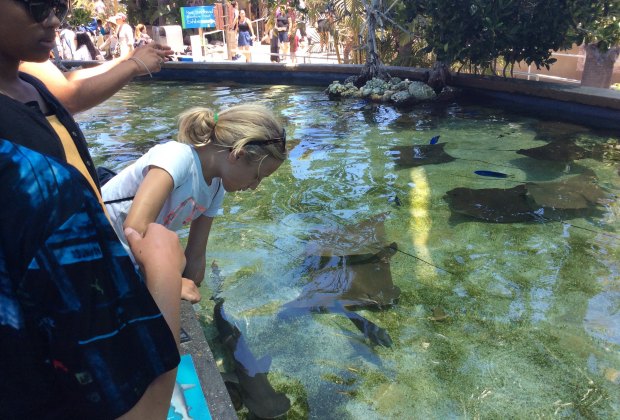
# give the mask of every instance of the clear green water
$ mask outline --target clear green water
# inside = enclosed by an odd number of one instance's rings
[[[537,147],[555,138],[569,138],[587,148],[606,142],[620,143],[620,133],[598,133],[583,127],[513,115],[503,110],[471,106],[422,107],[408,112],[360,101],[330,102],[319,88],[280,86],[227,86],[200,84],[132,84],[97,108],[78,116],[98,163],[120,169],[156,143],[175,136],[176,115],[190,105],[222,106],[259,101],[282,113],[290,140],[290,160],[256,191],[229,195],[212,231],[206,260],[216,261],[222,271],[227,313],[239,320],[238,325],[256,356],[270,355],[273,360],[269,379],[277,389],[285,391],[294,404],[287,418],[355,419],[416,418],[620,418],[620,206],[617,198],[620,193],[619,161],[583,159],[569,165],[539,161],[504,150]],[[298,275],[307,242],[326,228],[349,225],[386,211],[386,241],[397,241],[400,251],[391,260],[392,280],[402,291],[398,304],[386,310],[358,312],[387,330],[395,344],[390,348],[371,345],[347,319],[333,314],[312,314],[286,322],[275,317],[281,305],[297,297],[308,278]],[[560,222],[496,224],[461,218],[453,221],[443,193],[455,187],[509,188],[521,181],[549,181],[590,168],[609,195],[597,216]],[[449,154],[461,158],[449,163],[409,169],[396,169],[390,147],[425,143],[440,134]],[[212,321],[213,302],[208,299],[217,284],[208,275],[202,287],[203,301],[197,306],[216,356],[220,351]],[[514,176],[508,180],[474,176],[479,169],[501,171]],[[441,308],[448,317],[436,321],[434,308]],[[399,196],[403,206],[396,206],[392,197]]]

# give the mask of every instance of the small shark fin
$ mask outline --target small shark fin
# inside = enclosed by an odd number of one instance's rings
[[[191,389],[195,387],[197,385],[194,383],[190,384],[179,384],[182,390],[185,391],[189,389]]]

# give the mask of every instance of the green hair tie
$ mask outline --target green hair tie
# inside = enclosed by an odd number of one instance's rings
[[[214,123],[214,124],[217,123],[218,119],[218,114],[219,113],[215,112],[213,117]]]

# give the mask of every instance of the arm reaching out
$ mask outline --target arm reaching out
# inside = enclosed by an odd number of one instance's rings
[[[173,53],[168,47],[152,43],[137,48],[127,56],[103,63],[94,67],[81,69],[65,73],[61,72],[50,60],[42,63],[22,62],[19,69],[36,77],[41,80],[72,114],[89,109],[101,103],[113,95],[135,77],[159,71],[166,57]],[[137,60],[128,60],[133,57]]]
[[[161,225],[152,223],[148,225],[144,237],[132,228],[125,229],[125,234],[131,249],[146,278],[146,283],[149,290],[174,335],[178,347],[180,330],[180,304],[181,274],[185,265],[185,258],[176,234]],[[137,404],[120,418],[125,420],[129,419],[164,418],[169,408],[177,368],[158,376],[149,386]]]
[[[174,186],[173,179],[167,171],[158,167],[151,167],[148,172],[138,190],[126,219],[123,226],[134,229],[139,233],[145,233],[149,224],[155,221],[166,200],[172,191]],[[197,303],[201,298],[197,285],[191,279],[195,278],[185,274],[185,278],[182,279],[182,285],[180,297],[192,303]],[[203,261],[204,259],[204,247],[203,249]],[[191,261],[188,255],[187,261]]]
[[[124,232],[132,252],[146,279],[146,285],[171,329],[178,345],[179,341],[181,274],[185,267],[186,260],[177,235],[163,226],[155,223],[149,223],[143,236],[132,228],[126,228]]]

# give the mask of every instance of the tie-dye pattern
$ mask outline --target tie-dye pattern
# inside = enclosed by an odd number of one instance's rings
[[[3,195],[0,212],[0,324],[0,418],[10,412],[24,418],[39,418],[54,415],[66,418],[111,418],[124,413],[136,403],[153,379],[178,365],[179,357],[173,337],[144,283],[114,232],[86,181],[74,168],[20,146],[0,139],[0,189]]]

